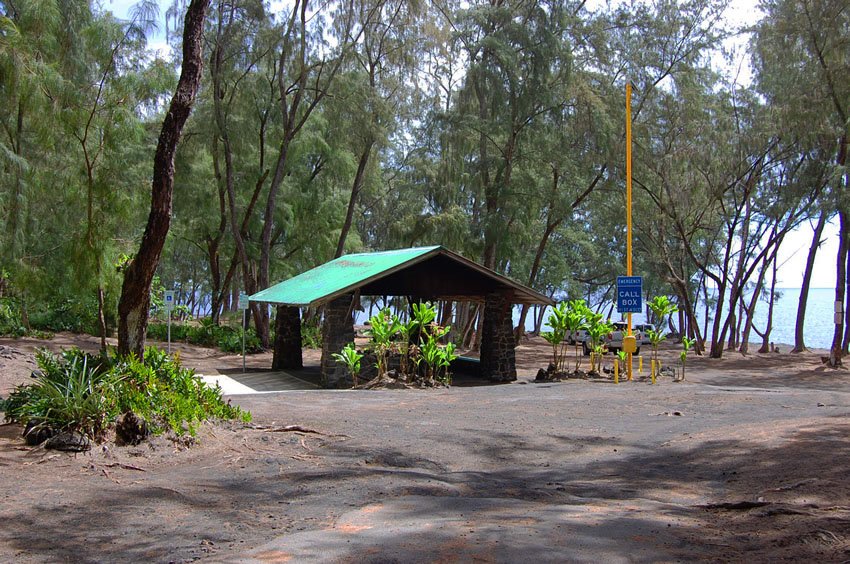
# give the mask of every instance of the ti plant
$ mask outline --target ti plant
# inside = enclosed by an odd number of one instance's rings
[[[407,322],[403,322],[388,309],[384,309],[370,319],[371,327],[369,331],[371,338],[369,347],[376,357],[376,367],[380,376],[388,371],[389,356],[392,352],[400,355],[399,372],[407,377],[418,378],[420,366],[424,363],[425,379],[430,383],[439,382],[450,384],[451,379],[449,371],[450,363],[457,358],[454,343],[444,345],[440,343],[450,332],[451,326],[442,326],[435,322],[438,310],[430,303],[411,304],[412,316]],[[353,349],[353,344],[349,344],[340,354],[333,355],[338,361],[348,365],[346,349]]]
[[[566,343],[565,339],[567,334],[568,306],[568,302],[562,302],[552,308],[552,312],[549,317],[547,323],[552,330],[547,332],[544,332],[540,335],[552,346],[553,352],[553,362],[556,372],[563,371],[566,358]]]
[[[653,350],[653,358],[657,367],[658,361],[658,349],[660,344],[665,338],[663,332],[663,328],[669,316],[678,311],[677,306],[666,296],[655,296],[653,299],[648,301],[647,305],[653,314],[657,329],[648,331],[647,333]]]
[[[622,350],[618,350],[617,354],[620,370],[619,368],[620,374],[624,373],[627,369],[628,353]]]
[[[572,300],[568,302],[568,310],[565,323],[568,334],[572,336],[576,346],[574,347],[575,357],[575,372],[580,368],[581,358],[579,351],[581,343],[578,338],[580,331],[587,329],[587,321],[589,316],[592,312],[583,300]]]
[[[370,323],[371,327],[369,333],[371,337],[370,347],[376,356],[376,366],[379,376],[385,374],[388,369],[388,364],[389,354],[393,348],[395,335],[401,330],[401,323],[398,317],[388,309],[383,309],[370,319]]]
[[[680,353],[680,358],[682,366],[682,373],[681,380],[685,380],[685,367],[688,353],[696,341],[696,339],[691,339],[685,336],[682,337],[683,350]]]
[[[448,369],[452,360],[458,357],[454,353],[454,343],[449,343],[444,347],[439,344],[440,339],[446,336],[450,332],[450,327],[443,327],[430,323],[422,333],[420,343],[421,356],[426,366],[426,380],[432,383],[438,381],[450,385],[450,375]]]
[[[588,329],[588,319],[593,313],[587,306],[584,300],[571,300],[566,302],[562,302],[553,308],[550,316],[547,322],[552,331],[540,334],[553,348],[553,362],[557,373],[565,371],[567,362],[568,337],[572,337],[576,341],[575,356],[575,371],[579,369],[581,361],[578,348],[580,341],[577,337],[580,331]]]
[[[602,337],[613,330],[613,325],[609,322],[602,320],[602,314],[598,313],[589,312],[587,322],[587,332],[591,350],[595,354],[591,359],[591,371],[599,371],[599,364],[601,364],[601,355],[605,353],[605,348],[602,342]]]
[[[340,353],[332,353],[333,358],[339,363],[344,365],[351,375],[355,388],[358,384],[358,379],[361,369],[361,360],[364,356],[357,351],[353,343],[350,343],[344,347]]]

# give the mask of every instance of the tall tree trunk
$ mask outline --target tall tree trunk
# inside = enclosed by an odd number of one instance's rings
[[[770,342],[769,341],[772,330],[774,309],[776,292],[776,283],[778,266],[777,263],[777,255],[773,254],[772,275],[767,319],[765,331],[763,334],[759,333],[762,338],[762,345],[758,352],[763,353],[771,352]]]
[[[807,303],[816,255],[821,243],[821,239],[826,222],[827,214],[822,211],[819,217],[818,222],[815,228],[807,259],[798,303],[795,328],[795,344],[792,352],[803,352],[807,350],[804,339],[804,328]]]
[[[844,356],[848,355],[848,345],[850,345],[850,310],[845,303],[844,311],[845,309],[844,326],[844,333],[842,345],[842,355]],[[848,252],[846,262],[845,273],[850,272],[850,233],[847,237]],[[850,295],[850,276],[846,276],[846,281],[845,298]]]
[[[540,307],[535,320],[534,330],[534,334],[539,336],[541,334],[546,310],[546,305],[540,306]]]
[[[363,183],[366,171],[374,143],[371,139],[367,144],[360,156],[356,173],[354,179],[344,222],[342,227],[334,257],[335,258],[341,257],[345,248],[345,243],[353,222],[353,217],[360,191],[362,190]]]
[[[773,265],[775,270],[776,261],[776,257],[781,243],[781,239],[770,255],[764,258],[764,261],[759,271],[759,276],[756,282],[753,293],[741,316],[744,321],[744,328],[741,340],[739,346],[739,352],[744,354],[748,353],[749,339],[751,332],[754,327],[754,315],[760,295],[764,286],[764,283],[768,269]],[[775,283],[772,283],[772,292],[775,288]],[[740,301],[744,302],[744,296],[742,296]],[[772,302],[770,307],[772,311]],[[771,300],[773,295],[771,292]]]
[[[118,348],[119,354],[133,354],[143,358],[149,312],[151,283],[157,267],[170,225],[174,182],[174,157],[185,123],[189,116],[201,81],[203,60],[203,36],[204,22],[209,0],[191,0],[184,20],[182,69],[178,84],[163,122],[154,159],[151,205],[149,217],[139,250],[125,271],[119,305]]]
[[[529,276],[528,287],[532,287],[537,277],[544,252],[551,234],[560,222],[554,223],[547,219],[547,226],[539,243]],[[515,329],[515,343],[518,347],[520,343],[520,338],[525,334],[525,324],[530,306],[529,304],[522,304],[518,323]]]
[[[848,307],[845,301],[847,272],[848,238],[848,227],[849,229],[847,214],[843,211],[839,211],[839,246],[837,254],[837,277],[835,291],[835,301],[842,303],[844,308]],[[841,366],[843,329],[843,319],[842,322],[835,324],[833,339],[830,352],[829,365],[833,367]]]
[[[102,284],[99,284],[97,288],[98,312],[98,327],[101,345],[101,353],[106,355],[107,347],[106,336],[107,332],[105,312],[104,291]]]

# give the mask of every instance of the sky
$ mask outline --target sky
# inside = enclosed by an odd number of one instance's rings
[[[813,225],[807,222],[786,237],[778,256],[779,268],[777,286],[783,288],[799,288],[802,284],[802,280],[813,232]],[[838,245],[838,226],[833,222],[826,226],[823,236],[823,243],[818,252],[814,272],[812,286],[822,288],[834,287],[837,275],[836,260]],[[760,15],[756,0],[732,0],[727,15],[728,21],[733,24],[746,25],[755,23]],[[149,49],[166,52],[168,48],[164,38],[164,13],[173,0],[159,0],[161,21],[160,30],[149,42]],[[103,0],[103,8],[113,12],[118,18],[127,18],[128,10],[139,0]],[[749,81],[750,73],[744,60],[741,73],[739,77],[741,81]],[[272,9],[284,5],[286,0],[276,0],[271,3]],[[737,46],[742,46],[745,38],[737,39]],[[736,46],[736,40],[731,40],[728,46]]]

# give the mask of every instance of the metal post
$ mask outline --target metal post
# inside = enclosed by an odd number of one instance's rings
[[[632,166],[632,153],[631,106],[632,86],[630,82],[626,84],[626,209],[627,237],[627,276],[632,276]],[[627,378],[630,382],[633,376],[632,367],[633,356],[630,351],[627,355]],[[629,311],[627,314],[627,335],[632,336],[632,315]]]
[[[246,359],[245,344],[246,322],[246,317],[247,309],[243,309],[242,332],[242,363],[243,373],[246,373]]]
[[[170,332],[171,324],[171,311],[172,310],[168,309],[167,328],[167,353],[170,354],[171,352],[171,330]]]

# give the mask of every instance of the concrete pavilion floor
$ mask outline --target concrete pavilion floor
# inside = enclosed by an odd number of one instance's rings
[[[302,391],[319,389],[320,373],[320,366],[308,366],[298,370],[259,370],[251,368],[245,373],[240,370],[221,370],[222,374],[200,375],[203,381],[212,387],[217,384],[222,388],[223,395],[237,395],[270,393],[288,391]]]

